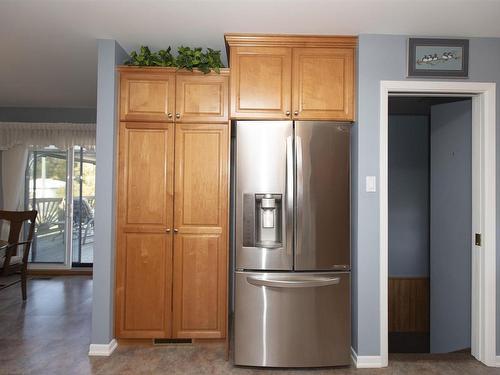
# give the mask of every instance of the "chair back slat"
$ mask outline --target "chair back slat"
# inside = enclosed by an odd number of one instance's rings
[[[9,232],[8,243],[15,243],[19,241],[21,231],[24,223],[29,222],[30,224],[27,241],[31,243],[33,238],[35,225],[37,214],[37,210],[27,211],[4,211],[0,210],[0,220],[8,221],[10,225]],[[23,262],[25,257],[27,262],[27,254],[23,254]],[[17,255],[17,247],[13,253]],[[29,246],[26,247],[29,249]]]
[[[5,256],[2,263],[2,275],[6,276],[19,270],[21,274],[21,288],[23,301],[27,300],[27,266],[29,253],[35,230],[35,225],[38,212],[36,210],[28,211],[6,211],[0,210],[0,221],[5,221],[10,223],[8,244],[11,244],[7,246]],[[19,243],[20,235],[24,222],[29,222],[28,238]],[[23,245],[22,261],[20,264],[17,259],[11,265],[11,260],[12,256],[17,255],[17,252],[19,245]]]

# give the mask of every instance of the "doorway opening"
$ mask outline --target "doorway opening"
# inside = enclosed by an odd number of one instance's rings
[[[388,346],[389,353],[452,353],[470,354],[471,332],[471,304],[472,180],[472,101],[470,97],[434,97],[390,96],[389,101],[388,142],[389,186],[389,251],[388,314],[389,323]]]
[[[388,314],[389,238],[389,206],[388,151],[389,95],[426,96],[451,96],[470,97],[472,101],[472,173],[471,179],[472,189],[472,224],[470,230],[473,240],[470,244],[471,260],[471,307],[470,344],[472,356],[488,366],[496,366],[496,312],[497,308],[496,297],[496,137],[496,85],[492,83],[464,82],[457,81],[381,81],[380,85],[379,170],[379,205],[380,209],[379,232],[380,257],[379,266],[380,356],[372,366],[383,367],[388,366],[388,339],[389,325]]]

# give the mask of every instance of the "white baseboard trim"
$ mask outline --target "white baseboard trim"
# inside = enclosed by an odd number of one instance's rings
[[[500,367],[500,356],[496,356],[495,367]]]
[[[112,339],[108,344],[90,344],[88,356],[110,356],[118,346],[116,339]]]
[[[354,349],[351,346],[351,356],[353,363],[356,368],[381,368],[386,366],[383,366],[383,365],[381,356],[358,356]]]

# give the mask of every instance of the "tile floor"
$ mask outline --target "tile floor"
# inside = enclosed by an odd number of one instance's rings
[[[225,361],[224,348],[221,344],[209,344],[177,347],[121,344],[111,357],[101,358],[87,356],[90,339],[92,287],[92,280],[85,276],[70,276],[49,278],[35,277],[28,283],[28,302],[22,303],[19,283],[0,291],[0,374],[49,374],[53,375],[106,374],[267,374],[285,375],[292,374],[302,375],[311,374],[419,374],[500,374],[500,369],[487,368],[467,354],[433,355],[395,355],[390,357],[390,367],[380,370],[347,368],[290,370],[276,369],[237,368]]]

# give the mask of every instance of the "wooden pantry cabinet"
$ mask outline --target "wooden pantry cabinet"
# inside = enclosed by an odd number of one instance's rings
[[[231,69],[230,89],[231,95],[231,119],[268,119],[325,120],[354,121],[355,103],[355,52],[357,44],[357,37],[278,35],[225,34]]]
[[[121,117],[119,133],[118,175],[115,334],[119,338],[225,338],[227,329],[228,197],[229,136],[227,70],[219,76],[172,72],[168,69],[146,68],[141,69],[122,67],[121,72]],[[169,105],[176,110],[169,117]],[[164,101],[170,91],[176,94]],[[156,95],[163,95],[162,101],[156,99]],[[133,121],[127,116],[133,112]]]

